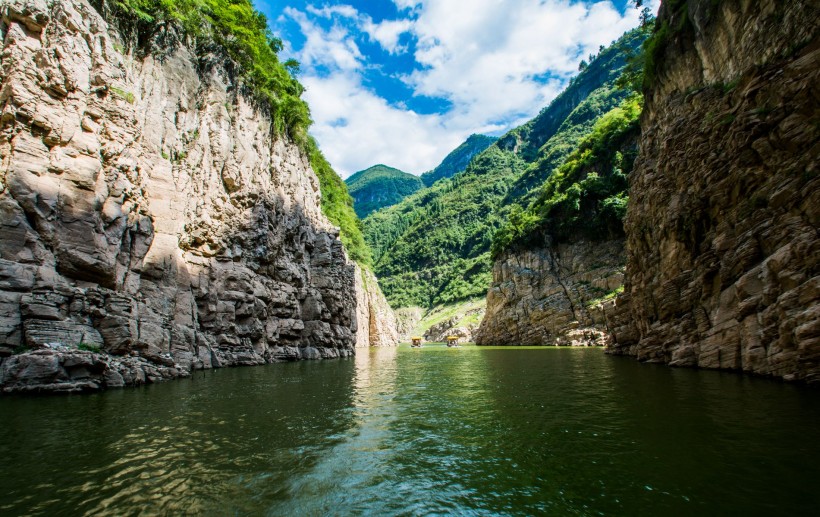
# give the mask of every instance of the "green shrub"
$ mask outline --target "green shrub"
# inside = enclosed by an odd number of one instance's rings
[[[130,104],[132,104],[136,101],[134,94],[117,87],[109,86],[110,91]]]
[[[97,345],[82,342],[77,345],[77,349],[80,350],[92,352],[97,353],[101,352],[101,347]]]

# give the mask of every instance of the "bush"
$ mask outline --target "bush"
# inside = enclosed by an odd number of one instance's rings
[[[77,345],[77,349],[80,350],[92,352],[97,353],[101,352],[101,347],[97,345],[82,342]]]

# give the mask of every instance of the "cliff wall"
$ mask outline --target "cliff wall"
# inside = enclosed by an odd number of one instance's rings
[[[368,269],[364,269],[356,265],[355,283],[357,298],[357,322],[356,347],[385,346],[396,346],[399,342],[399,334],[397,318],[378,285],[377,277]]]
[[[815,383],[820,381],[820,279],[818,275],[820,207],[818,168],[820,124],[820,42],[818,38],[819,8],[815,1],[744,0],[664,2],[658,21],[665,34],[657,41],[643,115],[640,153],[630,178],[630,201],[626,220],[627,246],[626,288],[608,322],[615,335],[611,352],[674,365],[731,369]]]
[[[135,384],[186,375],[194,368],[257,364],[288,359],[344,357],[352,354],[356,341],[357,275],[338,238],[338,232],[321,213],[319,183],[303,153],[285,138],[276,137],[268,117],[243,95],[218,55],[196,57],[170,26],[162,39],[162,52],[124,54],[124,41],[85,0],[5,0],[0,3],[2,50],[0,57],[0,352],[0,385],[5,390],[79,390]]]
[[[486,313],[474,338],[478,345],[554,345],[581,346],[606,345],[609,341],[604,312],[613,305],[602,298],[622,286],[625,257],[622,239],[600,242],[580,241],[576,243],[505,252],[494,264],[492,284],[488,292]]]

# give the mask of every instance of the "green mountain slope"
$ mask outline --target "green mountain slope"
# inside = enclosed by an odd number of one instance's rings
[[[430,307],[485,294],[490,281],[491,266],[490,247],[494,234],[505,224],[513,206],[526,207],[537,197],[538,188],[592,130],[595,123],[601,116],[622,104],[633,92],[628,88],[619,88],[615,83],[625,66],[627,55],[639,48],[646,37],[646,29],[635,29],[601,52],[546,109],[531,121],[511,131],[473,159],[465,171],[411,195],[399,204],[373,214],[364,221],[365,236],[374,254],[374,267],[386,296],[395,307],[416,305]]]
[[[627,176],[631,172],[637,152],[637,144],[640,133],[639,119],[642,97],[637,94],[625,100],[623,104],[598,119],[592,130],[543,184],[533,202],[523,211],[519,204],[512,207],[507,221],[495,235],[491,247],[492,256],[496,257],[506,249],[520,247],[543,246],[549,238],[554,242],[566,242],[580,237],[595,241],[624,236],[623,220],[628,199],[627,190]]]
[[[425,186],[431,186],[437,181],[444,178],[449,178],[460,172],[464,171],[474,156],[483,151],[498,140],[497,138],[484,135],[473,134],[464,142],[458,147],[446,156],[442,162],[436,168],[421,175],[421,179]]]
[[[351,175],[345,182],[354,201],[354,207],[358,215],[363,218],[373,212],[382,208],[394,205],[409,195],[421,189],[424,185],[419,177],[384,165],[379,164]]]

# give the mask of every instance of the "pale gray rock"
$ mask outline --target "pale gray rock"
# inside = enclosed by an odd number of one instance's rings
[[[515,345],[606,346],[609,342],[605,313],[612,304],[600,300],[623,285],[625,256],[623,240],[612,240],[599,242],[582,241],[555,245],[548,248],[510,251],[501,256],[494,265],[493,282],[488,292],[486,313],[474,338],[478,345]]]
[[[383,346],[396,346],[399,342],[399,336],[398,325],[396,316],[379,287],[375,275],[368,269],[357,266],[355,277],[357,297],[357,305],[356,320],[357,324],[356,341],[356,347]]]
[[[348,357],[356,344],[358,274],[338,239],[339,231],[321,214],[319,181],[299,146],[273,133],[270,120],[240,93],[219,61],[202,71],[191,47],[164,48],[161,59],[153,54],[120,53],[128,45],[86,0],[0,0],[0,205],[0,386],[5,391],[81,391],[153,382],[188,375],[192,369],[259,364],[280,360]],[[368,339],[378,343],[383,328],[377,324]],[[99,348],[102,353],[84,352],[76,347]],[[76,362],[93,356],[93,364]],[[373,277],[371,292],[379,290]]]

